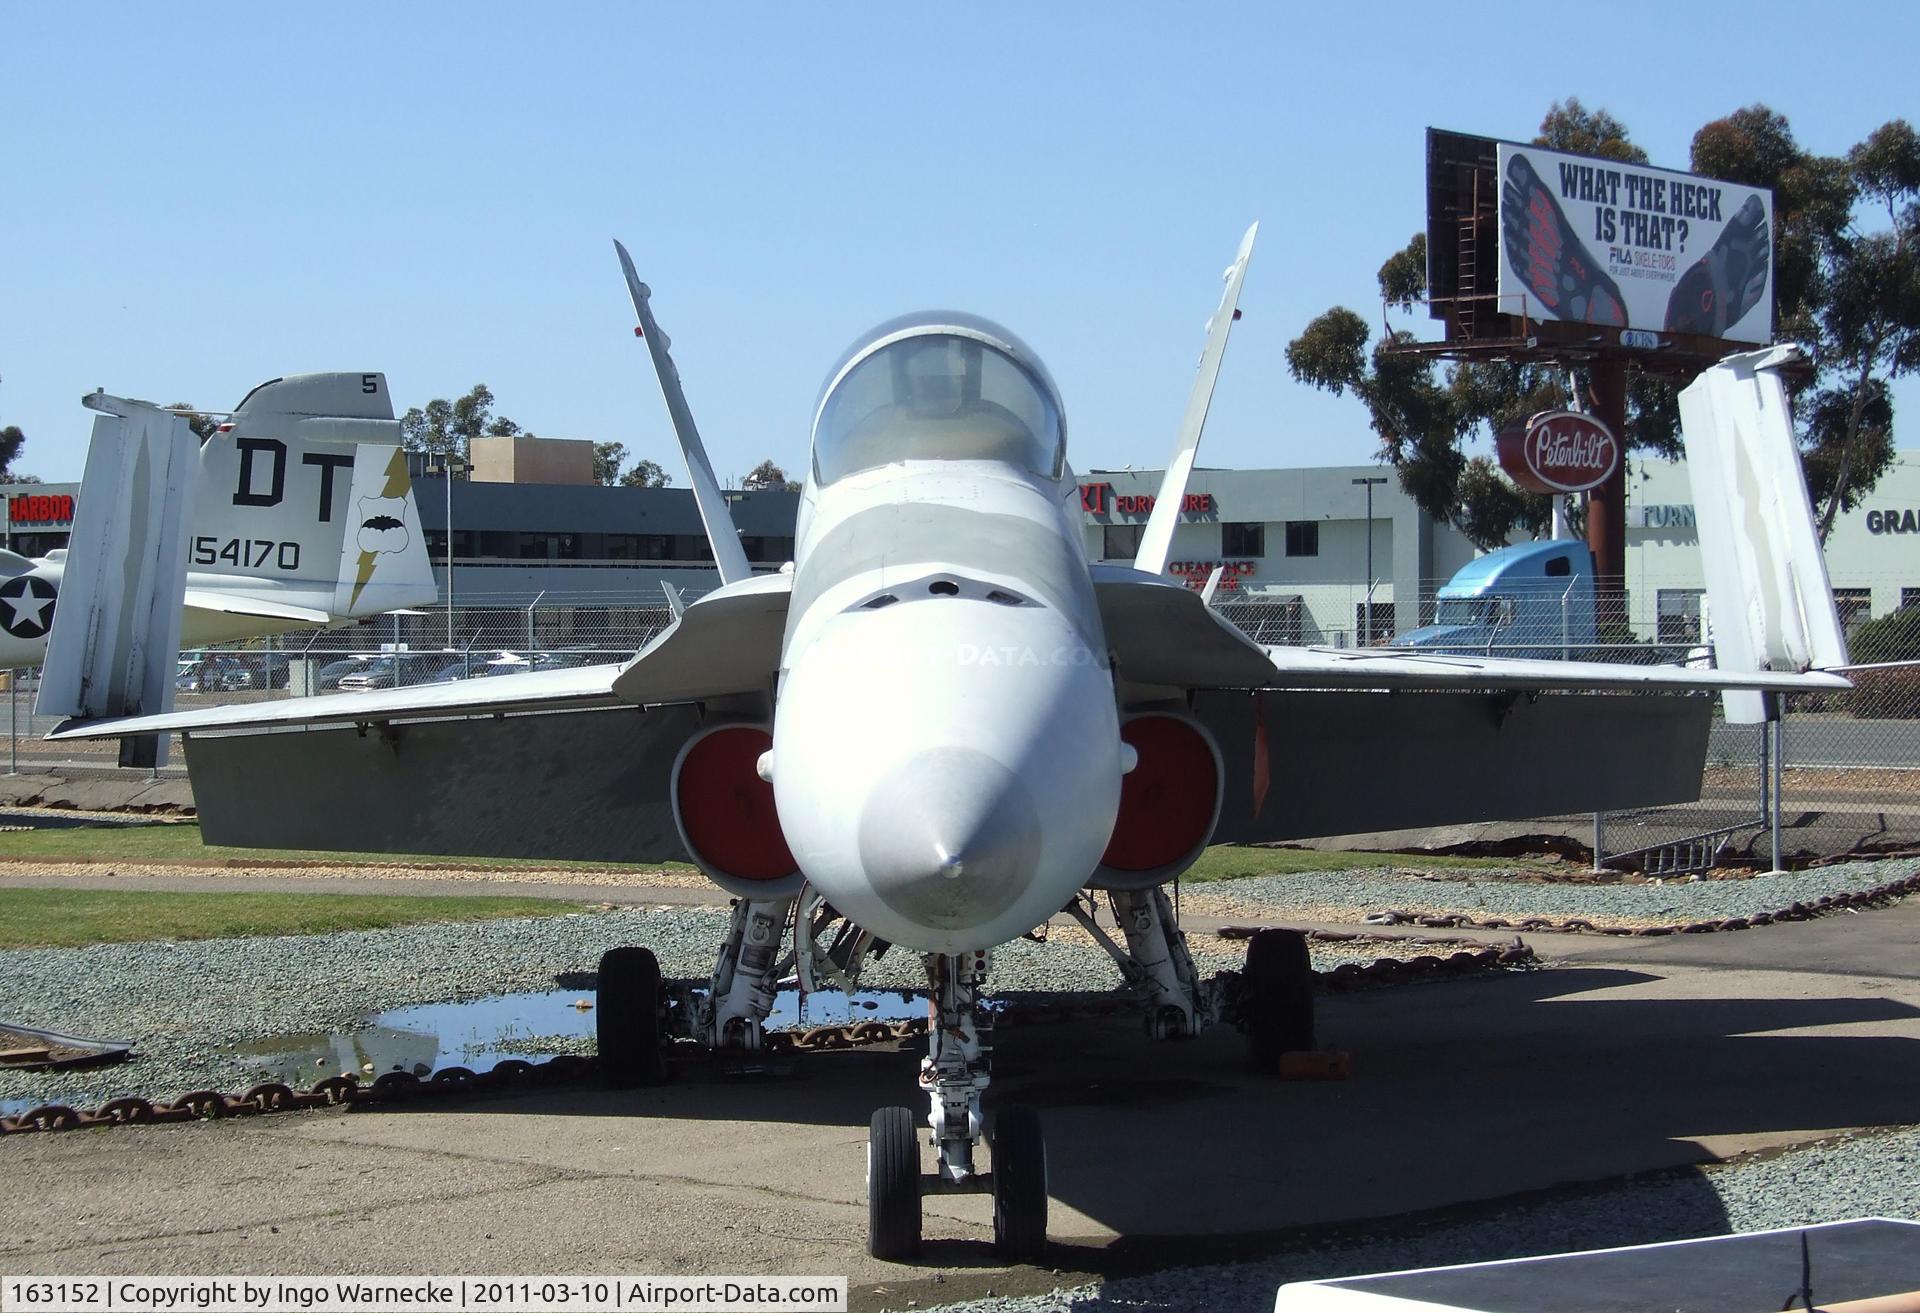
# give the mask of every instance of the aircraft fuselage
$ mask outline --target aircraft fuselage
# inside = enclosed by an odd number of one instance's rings
[[[835,908],[883,939],[920,951],[954,953],[986,948],[1022,934],[1063,907],[1099,863],[1119,808],[1122,756],[1114,689],[1050,381],[1014,338],[981,321],[938,316],[881,329],[830,382],[815,429],[816,452],[801,509],[769,764],[781,827],[799,867]],[[839,389],[866,384],[870,395],[838,407]]]

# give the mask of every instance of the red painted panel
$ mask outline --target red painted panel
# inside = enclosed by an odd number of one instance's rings
[[[1124,777],[1118,819],[1102,863],[1117,871],[1150,871],[1182,861],[1209,836],[1214,823],[1218,784],[1215,758],[1200,729],[1175,716],[1148,715],[1133,718],[1122,725],[1121,737],[1138,751],[1138,765]]]
[[[679,818],[685,838],[704,861],[727,874],[746,880],[775,880],[790,874],[798,867],[783,836],[777,816],[772,785],[758,777],[758,758],[772,746],[769,733],[755,726],[733,726],[715,730],[699,740],[683,760],[677,782]]]

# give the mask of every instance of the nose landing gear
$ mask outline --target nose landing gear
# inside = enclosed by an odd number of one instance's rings
[[[927,1057],[922,1061],[919,1084],[930,1100],[928,1123],[937,1153],[936,1171],[922,1175],[912,1113],[906,1108],[881,1108],[871,1120],[868,1145],[869,1253],[884,1259],[908,1259],[919,1249],[922,1195],[929,1193],[990,1192],[993,1200],[995,1247],[1005,1258],[1033,1259],[1045,1246],[1048,1200],[1045,1149],[1039,1117],[1030,1107],[999,1108],[988,1138],[991,1172],[978,1172],[973,1151],[983,1132],[981,1097],[990,1082],[990,1033],[978,1011],[978,992],[987,968],[986,952],[929,956],[925,958],[932,994],[933,1021]]]
[[[870,1253],[885,1260],[909,1259],[920,1248],[922,1197],[930,1193],[991,1193],[996,1250],[1010,1259],[1032,1259],[1046,1246],[1048,1171],[1040,1119],[1030,1107],[1000,1107],[988,1126],[981,1099],[990,1081],[991,1026],[978,1004],[989,955],[975,952],[924,957],[931,990],[929,1047],[917,1081],[929,1100],[925,1126],[937,1154],[934,1172],[921,1173],[918,1119],[908,1107],[881,1108],[870,1121],[867,1160]],[[800,908],[795,954],[780,952],[785,928],[795,924],[795,899],[740,900],[706,992],[676,990],[669,1006],[654,954],[639,947],[613,949],[602,957],[596,1023],[603,1076],[611,1088],[657,1084],[666,1077],[661,1045],[668,1033],[697,1040],[714,1051],[748,1057],[765,1049],[765,1024],[781,977],[796,968],[803,982],[822,972],[851,991],[861,959],[874,945],[864,934],[842,954],[821,948],[815,907]],[[975,1147],[986,1138],[991,1171],[978,1170]]]

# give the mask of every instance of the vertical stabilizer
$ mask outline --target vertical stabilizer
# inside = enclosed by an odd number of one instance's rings
[[[638,331],[649,352],[689,474],[689,479],[723,585],[751,577],[751,569],[685,398],[677,371],[669,354],[670,341],[659,328],[650,308],[650,289],[641,282],[625,246],[616,240],[615,245],[639,323]]]
[[[1696,515],[1718,667],[1733,671],[1826,669],[1846,665],[1847,655],[1791,425],[1789,401],[1777,369],[1795,358],[1796,348],[1780,347],[1732,356],[1703,372],[1678,398]],[[1765,719],[1757,695],[1727,694],[1727,717],[1738,724]]]
[[[192,517],[201,446],[184,418],[150,404],[95,393],[82,403],[98,412],[64,569],[61,598],[49,644],[36,713],[88,719],[158,713],[171,710],[186,568],[186,528]],[[158,765],[157,745],[150,739],[123,742],[122,765]]]
[[[1238,317],[1237,303],[1258,229],[1257,222],[1246,229],[1234,261],[1225,274],[1225,287],[1218,307],[1208,325],[1207,339],[1178,438],[1143,534],[1133,568],[1157,575],[1164,572],[1171,549],[1171,539],[1178,519],[1233,320]]]

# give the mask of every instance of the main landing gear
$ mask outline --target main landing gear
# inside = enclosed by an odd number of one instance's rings
[[[871,1118],[868,1149],[869,1253],[881,1259],[901,1260],[917,1253],[921,1234],[921,1198],[924,1193],[992,1192],[995,1248],[1011,1259],[1032,1259],[1045,1247],[1048,1197],[1045,1146],[1038,1115],[1029,1107],[999,1108],[987,1136],[992,1170],[982,1174],[975,1163],[975,1148],[984,1131],[981,1098],[990,1080],[991,1029],[978,1006],[978,993],[987,970],[985,951],[958,955],[927,955],[925,960],[932,997],[929,1051],[921,1066],[919,1084],[931,1103],[928,1121],[937,1153],[936,1171],[920,1173],[917,1129],[912,1111],[904,1107],[882,1108]]]
[[[1296,931],[1274,928],[1260,930],[1252,936],[1237,991],[1230,997],[1221,979],[1200,980],[1164,888],[1114,892],[1110,895],[1115,919],[1126,941],[1123,947],[1095,920],[1092,896],[1077,900],[1066,910],[1115,959],[1126,986],[1141,1000],[1149,1037],[1159,1040],[1188,1039],[1229,1018],[1246,1035],[1252,1069],[1265,1075],[1278,1072],[1285,1052],[1312,1052],[1316,1046],[1313,977],[1305,938]]]
[[[930,1036],[917,1083],[929,1102],[924,1121],[906,1107],[882,1108],[871,1119],[868,1141],[869,1252],[882,1259],[910,1259],[920,1248],[923,1196],[934,1193],[991,1192],[996,1250],[1010,1259],[1032,1259],[1045,1247],[1049,1195],[1046,1151],[1040,1120],[1031,1107],[1001,1106],[988,1124],[981,1105],[990,1080],[991,1025],[978,1004],[989,956],[975,953],[924,956],[930,992]],[[661,1044],[670,1037],[690,1038],[715,1051],[751,1059],[765,1050],[765,1025],[781,981],[791,975],[806,989],[835,987],[854,992],[864,960],[886,948],[838,916],[809,889],[796,898],[744,899],[734,905],[729,932],[705,990],[663,986],[657,962],[646,948],[616,948],[602,957],[597,1021],[603,1077],[620,1089],[659,1082],[665,1075]],[[1116,960],[1127,988],[1140,1000],[1149,1036],[1163,1040],[1189,1039],[1228,1019],[1246,1034],[1255,1071],[1277,1072],[1283,1053],[1315,1049],[1314,999],[1305,939],[1294,931],[1261,930],[1250,942],[1244,970],[1231,997],[1222,979],[1200,980],[1165,891],[1157,888],[1111,895],[1123,943],[1095,921],[1090,897],[1067,909]],[[920,1140],[926,1134],[936,1150],[935,1168],[922,1173]],[[990,1170],[980,1171],[975,1151],[985,1137]]]
[[[622,947],[607,951],[600,960],[596,1028],[602,1078],[607,1087],[620,1089],[655,1084],[666,1078],[662,1044],[672,1038],[691,1038],[713,1051],[751,1057],[764,1052],[765,1022],[775,1002],[779,982],[793,966],[794,958],[782,950],[796,902],[795,898],[736,901],[729,931],[718,956],[712,977],[705,991],[663,986],[655,954],[642,947]]]

